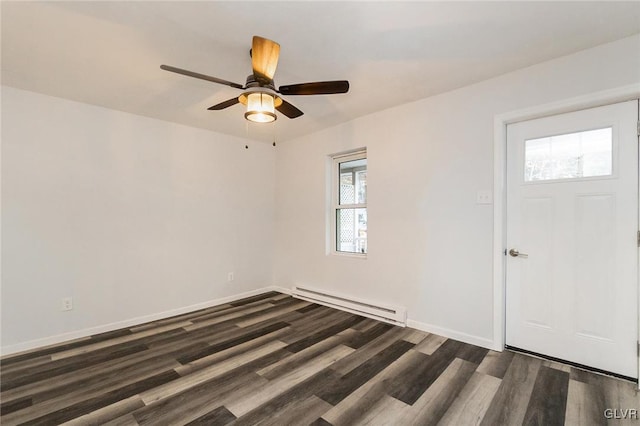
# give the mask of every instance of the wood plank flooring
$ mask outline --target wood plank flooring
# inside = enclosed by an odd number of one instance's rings
[[[564,425],[640,425],[640,419],[605,419],[605,409],[636,409],[640,413],[640,399],[634,384],[507,351],[500,353],[412,329],[400,328],[272,292],[179,316],[5,357],[0,362],[0,423],[38,425],[68,424],[73,425],[336,425]]]

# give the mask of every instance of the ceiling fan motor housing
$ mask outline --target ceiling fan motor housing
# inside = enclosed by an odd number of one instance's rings
[[[245,88],[256,87],[264,87],[269,88],[275,91],[275,87],[272,79],[268,80],[264,79],[260,79],[256,78],[252,73],[251,75],[247,76],[246,81]]]
[[[239,102],[246,106],[249,94],[254,93],[262,93],[267,94],[274,98],[274,105],[277,109],[283,103],[282,99],[278,96],[272,81],[269,85],[263,85],[255,79],[253,75],[248,75],[245,86],[247,90],[238,97]]]

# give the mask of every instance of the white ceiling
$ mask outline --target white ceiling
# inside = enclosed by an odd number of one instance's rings
[[[244,2],[184,1],[160,2],[11,2],[1,2],[2,33],[2,84],[242,137],[285,140],[313,132],[371,113],[463,86],[550,59],[629,36],[640,32],[640,2]],[[352,88],[347,95],[291,96],[286,99],[306,113],[293,121],[281,115],[274,125],[247,125],[240,104],[222,111],[206,111],[209,106],[240,94],[236,89],[159,70],[159,64],[167,64],[243,84],[251,69],[249,51],[252,35],[267,37],[281,43],[281,55],[275,78],[276,85],[340,79],[349,79]]]

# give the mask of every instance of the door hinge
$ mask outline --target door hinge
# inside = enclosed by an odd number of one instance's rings
[[[640,231],[638,231],[637,234],[637,246],[640,247]]]

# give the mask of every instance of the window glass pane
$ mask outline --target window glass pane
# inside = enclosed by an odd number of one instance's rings
[[[362,204],[366,203],[366,158],[339,163],[339,174],[340,178],[339,195],[339,204]]]
[[[599,129],[530,140],[525,141],[525,181],[533,181],[576,178],[612,175],[612,128]]]
[[[358,209],[336,209],[336,250],[341,252],[362,253],[367,253],[367,211],[365,207]]]

